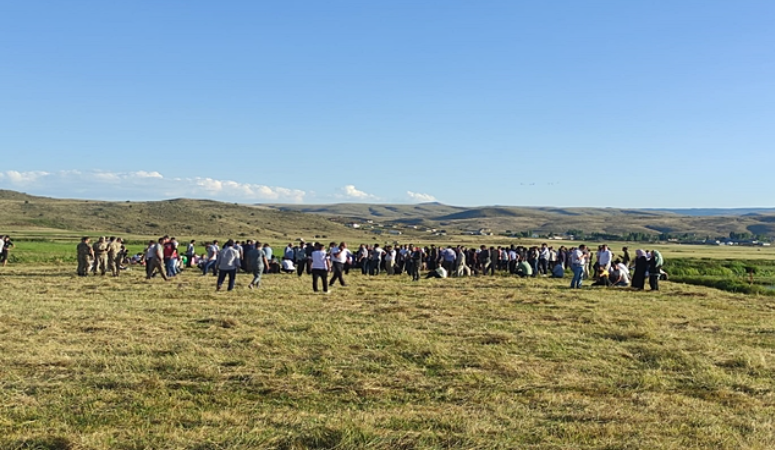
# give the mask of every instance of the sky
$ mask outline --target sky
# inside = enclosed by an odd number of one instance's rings
[[[462,206],[490,205],[624,207],[773,207],[775,162],[775,1],[696,0],[590,1],[447,0],[205,1],[0,1],[0,188],[56,197],[113,200],[153,200],[184,197],[251,203],[417,203],[433,201]]]

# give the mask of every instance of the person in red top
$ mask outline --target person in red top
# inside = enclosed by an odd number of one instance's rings
[[[165,239],[163,246],[163,254],[165,269],[167,277],[174,277],[177,273],[176,266],[178,257],[177,250],[176,242],[173,237],[172,239]]]

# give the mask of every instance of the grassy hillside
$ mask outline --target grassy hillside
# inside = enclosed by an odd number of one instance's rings
[[[0,191],[0,233],[15,231],[24,231],[28,234],[37,230],[42,236],[60,234],[67,237],[68,232],[84,232],[114,234],[133,236],[154,236],[167,233],[183,236],[202,236],[261,237],[265,239],[293,239],[298,237],[311,238],[315,236],[334,235],[342,237],[359,237],[364,235],[362,231],[352,230],[318,215],[282,211],[256,206],[234,204],[203,200],[189,200],[185,199],[151,202],[110,202],[75,200],[64,200],[30,196],[9,191]]]

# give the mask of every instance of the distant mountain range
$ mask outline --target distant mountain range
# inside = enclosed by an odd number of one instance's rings
[[[768,215],[775,214],[775,208],[684,208],[680,209],[644,209],[647,211],[663,211],[688,216],[735,216],[758,215]]]
[[[693,234],[699,238],[728,236],[730,232],[769,236],[775,239],[775,208],[715,209],[643,209],[526,207],[499,206],[459,207],[435,203],[413,204],[370,204],[344,203],[325,205],[271,204],[249,205],[201,200],[180,199],[151,202],[116,202],[57,199],[33,196],[13,191],[0,190],[0,230],[45,229],[110,232],[146,236],[172,232],[196,236],[260,236],[275,239],[323,236],[363,239],[367,232],[342,226],[352,221],[382,228],[400,229],[403,233],[427,235],[426,229],[444,230],[450,235],[470,233],[485,229],[495,234],[535,232],[542,235],[561,234],[574,230],[588,234],[599,233],[623,236],[632,233],[659,234]]]
[[[541,234],[564,233],[570,230],[581,230],[587,233],[605,233],[619,235],[634,233],[658,234],[662,233],[681,234],[686,233],[704,237],[728,236],[730,232],[775,236],[775,208],[719,209],[641,209],[595,208],[520,207],[506,206],[458,207],[438,203],[408,204],[374,204],[340,203],[325,205],[269,204],[263,206],[283,211],[291,211],[322,215],[341,222],[372,222],[392,226],[413,226],[442,229],[454,234],[486,228],[495,233],[532,231]]]

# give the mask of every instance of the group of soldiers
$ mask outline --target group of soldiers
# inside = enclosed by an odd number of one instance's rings
[[[122,263],[126,256],[126,250],[124,242],[121,238],[113,237],[108,238],[102,237],[92,244],[90,237],[83,237],[77,247],[77,253],[78,265],[77,272],[78,276],[87,276],[90,271],[95,275],[99,272],[103,277],[108,272],[115,277],[119,276]]]

